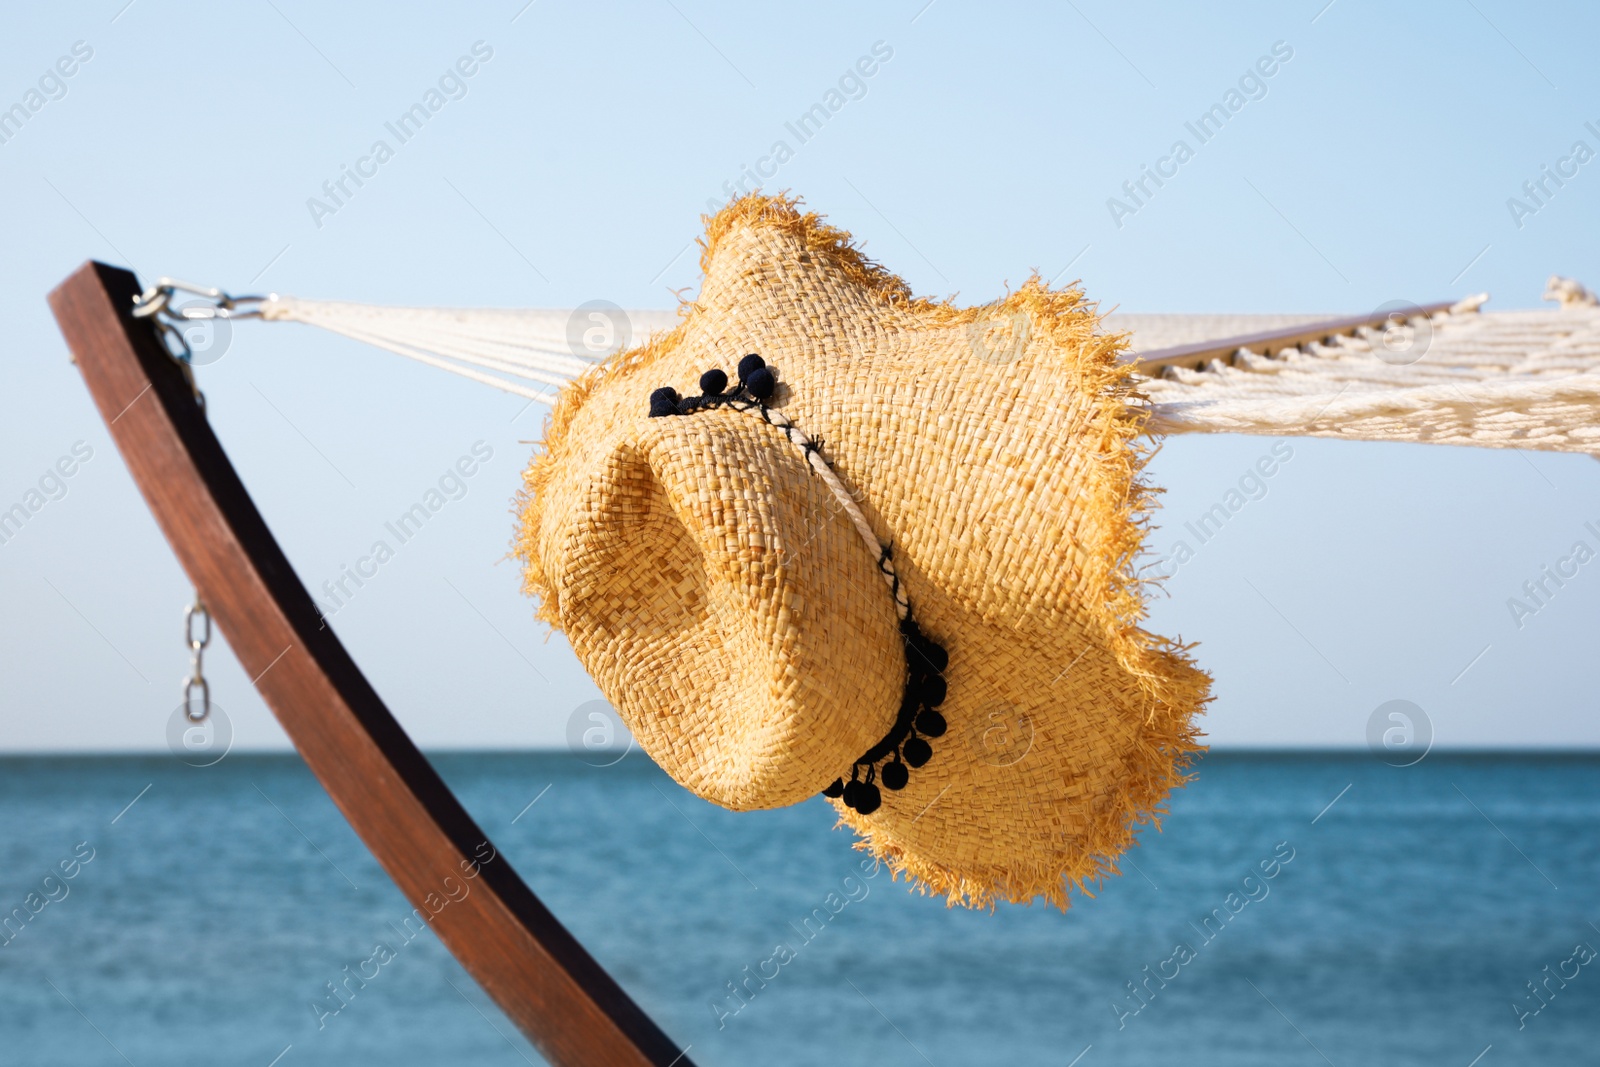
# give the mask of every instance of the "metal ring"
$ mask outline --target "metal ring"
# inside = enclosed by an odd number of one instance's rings
[[[197,650],[206,648],[209,644],[211,637],[211,619],[208,611],[200,601],[196,600],[186,611],[185,620],[186,640],[190,647]],[[204,625],[202,635],[197,641],[194,635],[194,622],[196,615],[200,617]]]
[[[208,719],[210,708],[209,683],[202,677],[192,677],[186,681],[184,689],[184,704],[185,716],[190,722],[199,723]],[[197,687],[200,691],[200,703],[197,715],[194,694]]]

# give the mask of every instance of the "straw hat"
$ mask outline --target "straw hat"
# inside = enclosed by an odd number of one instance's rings
[[[1198,746],[1194,720],[1210,684],[1180,646],[1142,631],[1143,593],[1132,573],[1152,492],[1141,484],[1143,411],[1120,357],[1126,338],[1105,332],[1080,290],[1052,291],[1036,277],[1001,301],[968,310],[920,298],[795,200],[749,196],[709,219],[701,262],[705,284],[676,329],[603,363],[565,389],[525,479],[518,552],[541,617],[560,630],[647,752],[675,779],[702,797],[738,811],[785,806],[824,791],[866,850],[954,905],[1042,899],[1066,908],[1069,891],[1113,874],[1138,825],[1154,821]]]

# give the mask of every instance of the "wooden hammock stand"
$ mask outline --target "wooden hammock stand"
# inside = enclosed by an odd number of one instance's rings
[[[49,294],[51,307],[90,392],[145,500],[208,610],[312,772],[373,854],[413,905],[465,883],[470,891],[434,916],[431,928],[455,957],[552,1064],[616,1067],[692,1067],[682,1047],[675,1045],[544,906],[482,831],[397,722],[318,611],[272,535],[214,434],[179,364],[169,355],[152,321],[131,315],[141,286],[129,271],[90,261]],[[470,882],[463,877],[475,862],[480,870]]]

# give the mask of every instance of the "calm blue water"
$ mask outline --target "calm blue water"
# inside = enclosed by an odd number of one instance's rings
[[[1573,963],[1575,945],[1600,943],[1600,759],[1439,755],[1399,770],[1362,756],[1210,756],[1159,834],[1148,833],[1127,874],[1069,912],[1006,907],[993,915],[950,910],[880,876],[857,883],[854,897],[807,943],[794,927],[857,872],[858,858],[820,800],[781,812],[734,815],[693,799],[637,754],[597,770],[564,755],[444,756],[437,765],[537,892],[699,1064],[1057,1065],[1127,1065],[1468,1064],[1490,1046],[1479,1067],[1600,1061],[1600,962]],[[233,757],[201,770],[166,759],[0,759],[0,904],[7,912],[46,887],[56,896],[0,949],[0,1064],[254,1065],[369,1064],[522,1064],[541,1061],[429,933],[399,947],[374,980],[319,1030],[311,1003],[344,966],[366,958],[409,910],[296,757]],[[719,1026],[712,1002],[730,1008],[726,984],[772,956],[779,941],[794,950],[775,978]],[[1173,976],[1141,1007],[1124,986],[1160,969]],[[1561,969],[1573,976],[1541,1005],[1524,984]],[[76,877],[40,885],[63,860]],[[1244,881],[1265,860],[1275,878]]]

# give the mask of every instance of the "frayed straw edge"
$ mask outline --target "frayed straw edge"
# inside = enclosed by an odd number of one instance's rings
[[[1141,476],[1152,449],[1144,437],[1149,414],[1133,388],[1134,366],[1123,360],[1128,334],[1099,332],[1101,314],[1076,286],[1052,291],[1036,273],[1015,292],[991,304],[952,313],[957,323],[1022,311],[1073,363],[1085,395],[1102,398],[1095,429],[1104,443],[1099,462],[1089,469],[1092,488],[1084,497],[1099,502],[1101,526],[1117,532],[1108,548],[1105,570],[1096,576],[1106,595],[1085,597],[1080,608],[1110,636],[1109,647],[1120,666],[1136,679],[1146,707],[1136,758],[1128,762],[1139,770],[1112,804],[1092,822],[1085,836],[1096,843],[1088,852],[1061,862],[960,870],[922,859],[875,833],[869,821],[837,805],[841,822],[863,838],[855,846],[888,866],[897,881],[902,874],[922,894],[945,896],[948,905],[992,910],[998,902],[1025,904],[1039,899],[1067,911],[1072,890],[1090,896],[1107,878],[1121,875],[1117,862],[1143,826],[1159,827],[1169,792],[1189,782],[1193,757],[1205,749],[1193,720],[1209,700],[1210,678],[1191,660],[1190,648],[1142,630],[1148,593],[1156,584],[1133,570],[1150,527],[1157,493]]]

